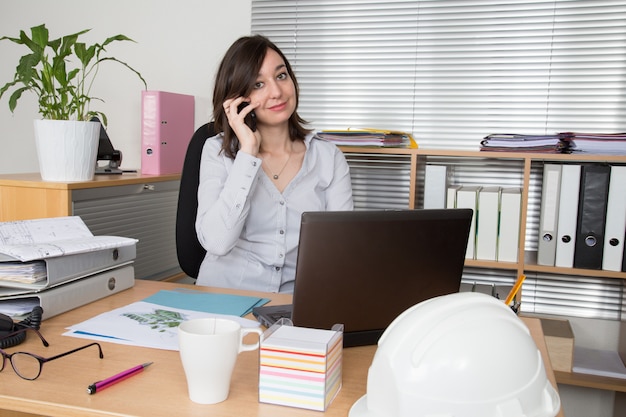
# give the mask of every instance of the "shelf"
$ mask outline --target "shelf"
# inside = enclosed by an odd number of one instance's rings
[[[417,149],[407,148],[381,147],[372,147],[342,146],[338,146],[340,150],[346,153],[364,153],[387,154],[415,154]]]
[[[596,277],[607,278],[626,279],[626,272],[621,272],[601,270],[581,269],[576,268],[556,267],[536,265],[526,263],[524,266],[525,271],[549,273],[550,274],[581,276]]]
[[[557,383],[598,389],[622,392],[626,392],[626,379],[613,378],[609,377],[586,374],[582,374],[570,372],[557,371],[555,370],[554,372]]]
[[[366,153],[389,154],[410,154],[424,156],[451,157],[489,158],[500,159],[513,159],[535,161],[580,161],[593,162],[624,163],[626,160],[626,155],[605,155],[578,153],[566,154],[541,153],[523,152],[504,152],[459,150],[439,149],[413,148],[373,147],[339,146],[342,151],[348,153]]]
[[[559,267],[539,265],[536,262],[537,257],[535,252],[526,252],[525,259],[524,270],[527,271],[564,275],[586,276],[593,277],[602,277],[622,279],[626,279],[626,272],[622,272],[603,270],[584,269],[576,268]]]
[[[521,182],[523,207],[521,215],[522,231],[520,238],[520,248],[526,247],[526,230],[531,222],[530,216],[529,199],[534,198],[531,194],[538,186],[534,174],[537,170],[535,163],[541,164],[546,161],[611,163],[626,164],[626,155],[604,155],[576,153],[572,154],[554,154],[515,152],[468,151],[442,149],[361,147],[340,146],[341,150],[348,154],[404,155],[411,156],[411,178],[402,178],[402,180],[410,180],[410,194],[407,204],[409,208],[418,208],[417,197],[423,181],[419,167],[427,162],[429,157],[436,158],[447,158],[445,164],[455,166],[454,158],[461,160],[486,159],[502,160],[504,165],[509,166],[508,161],[517,163],[512,165],[521,177]],[[465,266],[472,267],[499,270],[512,270],[520,274],[526,272],[536,272],[552,274],[607,278],[626,279],[626,272],[569,268],[538,265],[536,261],[536,252],[520,253],[520,261],[516,263],[487,261],[472,259],[466,259]],[[534,207],[531,214],[536,215]],[[507,170],[506,174],[510,176],[511,172]]]
[[[469,267],[484,268],[492,269],[513,270],[517,270],[521,267],[519,263],[509,262],[489,261],[485,260],[467,259],[465,261],[465,266]]]

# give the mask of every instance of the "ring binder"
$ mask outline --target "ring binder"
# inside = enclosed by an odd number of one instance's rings
[[[602,262],[604,242],[604,233],[606,217],[608,188],[609,188],[610,165],[591,164],[582,166],[576,240],[575,245],[574,268],[602,269]]]

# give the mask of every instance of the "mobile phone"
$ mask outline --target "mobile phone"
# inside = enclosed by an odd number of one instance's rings
[[[244,119],[244,121],[249,128],[254,132],[256,131],[256,115],[254,111],[251,111]],[[239,104],[237,109],[240,114],[241,110],[250,104],[249,102],[248,102],[241,102],[243,103]]]

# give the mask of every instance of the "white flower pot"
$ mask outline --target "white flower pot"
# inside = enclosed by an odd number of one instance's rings
[[[92,180],[94,176],[99,141],[100,123],[96,122],[53,120],[35,120],[34,126],[36,144],[41,176],[44,181],[67,182]]]

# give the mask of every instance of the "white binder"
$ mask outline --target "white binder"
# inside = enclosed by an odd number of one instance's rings
[[[493,187],[483,187],[478,194],[478,200],[476,242],[476,259],[483,260],[490,260],[495,261],[497,258],[497,251],[498,229],[500,198],[500,187],[495,186]]]
[[[572,268],[574,262],[575,242],[577,223],[581,168],[581,165],[562,165],[561,176],[557,230],[557,234],[555,258],[555,266]]]
[[[481,188],[480,186],[463,186],[458,189],[456,199],[456,208],[470,208],[474,211],[472,218],[470,228],[466,253],[466,259],[475,259],[475,251],[477,208],[478,194]]]
[[[501,193],[500,214],[497,260],[505,262],[518,262],[519,244],[521,217],[521,189],[517,187],[503,189]]]
[[[624,240],[626,237],[626,192],[624,188],[626,184],[626,166],[611,165],[611,170],[610,177],[604,238],[604,244],[602,266],[602,270],[622,271],[622,265],[624,250]]]
[[[446,207],[447,183],[447,165],[439,165],[427,164],[425,168],[424,195],[423,209],[438,209]]]
[[[559,201],[561,174],[561,165],[545,163],[544,165],[542,193],[539,230],[538,249],[537,261],[539,265],[554,266],[555,262]]]
[[[4,279],[0,279],[0,296],[38,291],[132,262],[136,257],[136,247],[137,239],[114,236],[94,236],[78,215],[53,218],[39,219],[0,223],[0,267],[25,264],[32,262],[44,262],[46,272],[44,281],[35,281],[29,273],[11,272],[11,280],[6,279],[5,268],[2,269]]]
[[[54,316],[116,293],[134,286],[134,269],[132,265],[127,265],[86,277],[38,292],[18,295],[0,297],[0,312],[7,311],[2,308],[14,302],[29,300],[42,307],[44,320]]]
[[[14,294],[37,291],[56,286],[63,283],[74,280],[133,262],[136,256],[136,247],[134,243],[133,245],[114,248],[103,249],[96,251],[43,259],[46,265],[47,276],[44,281],[33,283],[25,283],[6,281],[0,281],[0,296]],[[18,261],[16,258],[0,253],[0,262],[13,261]]]
[[[463,186],[459,185],[449,185],[447,189],[446,204],[446,208],[455,208],[456,206],[456,199],[458,190]]]

